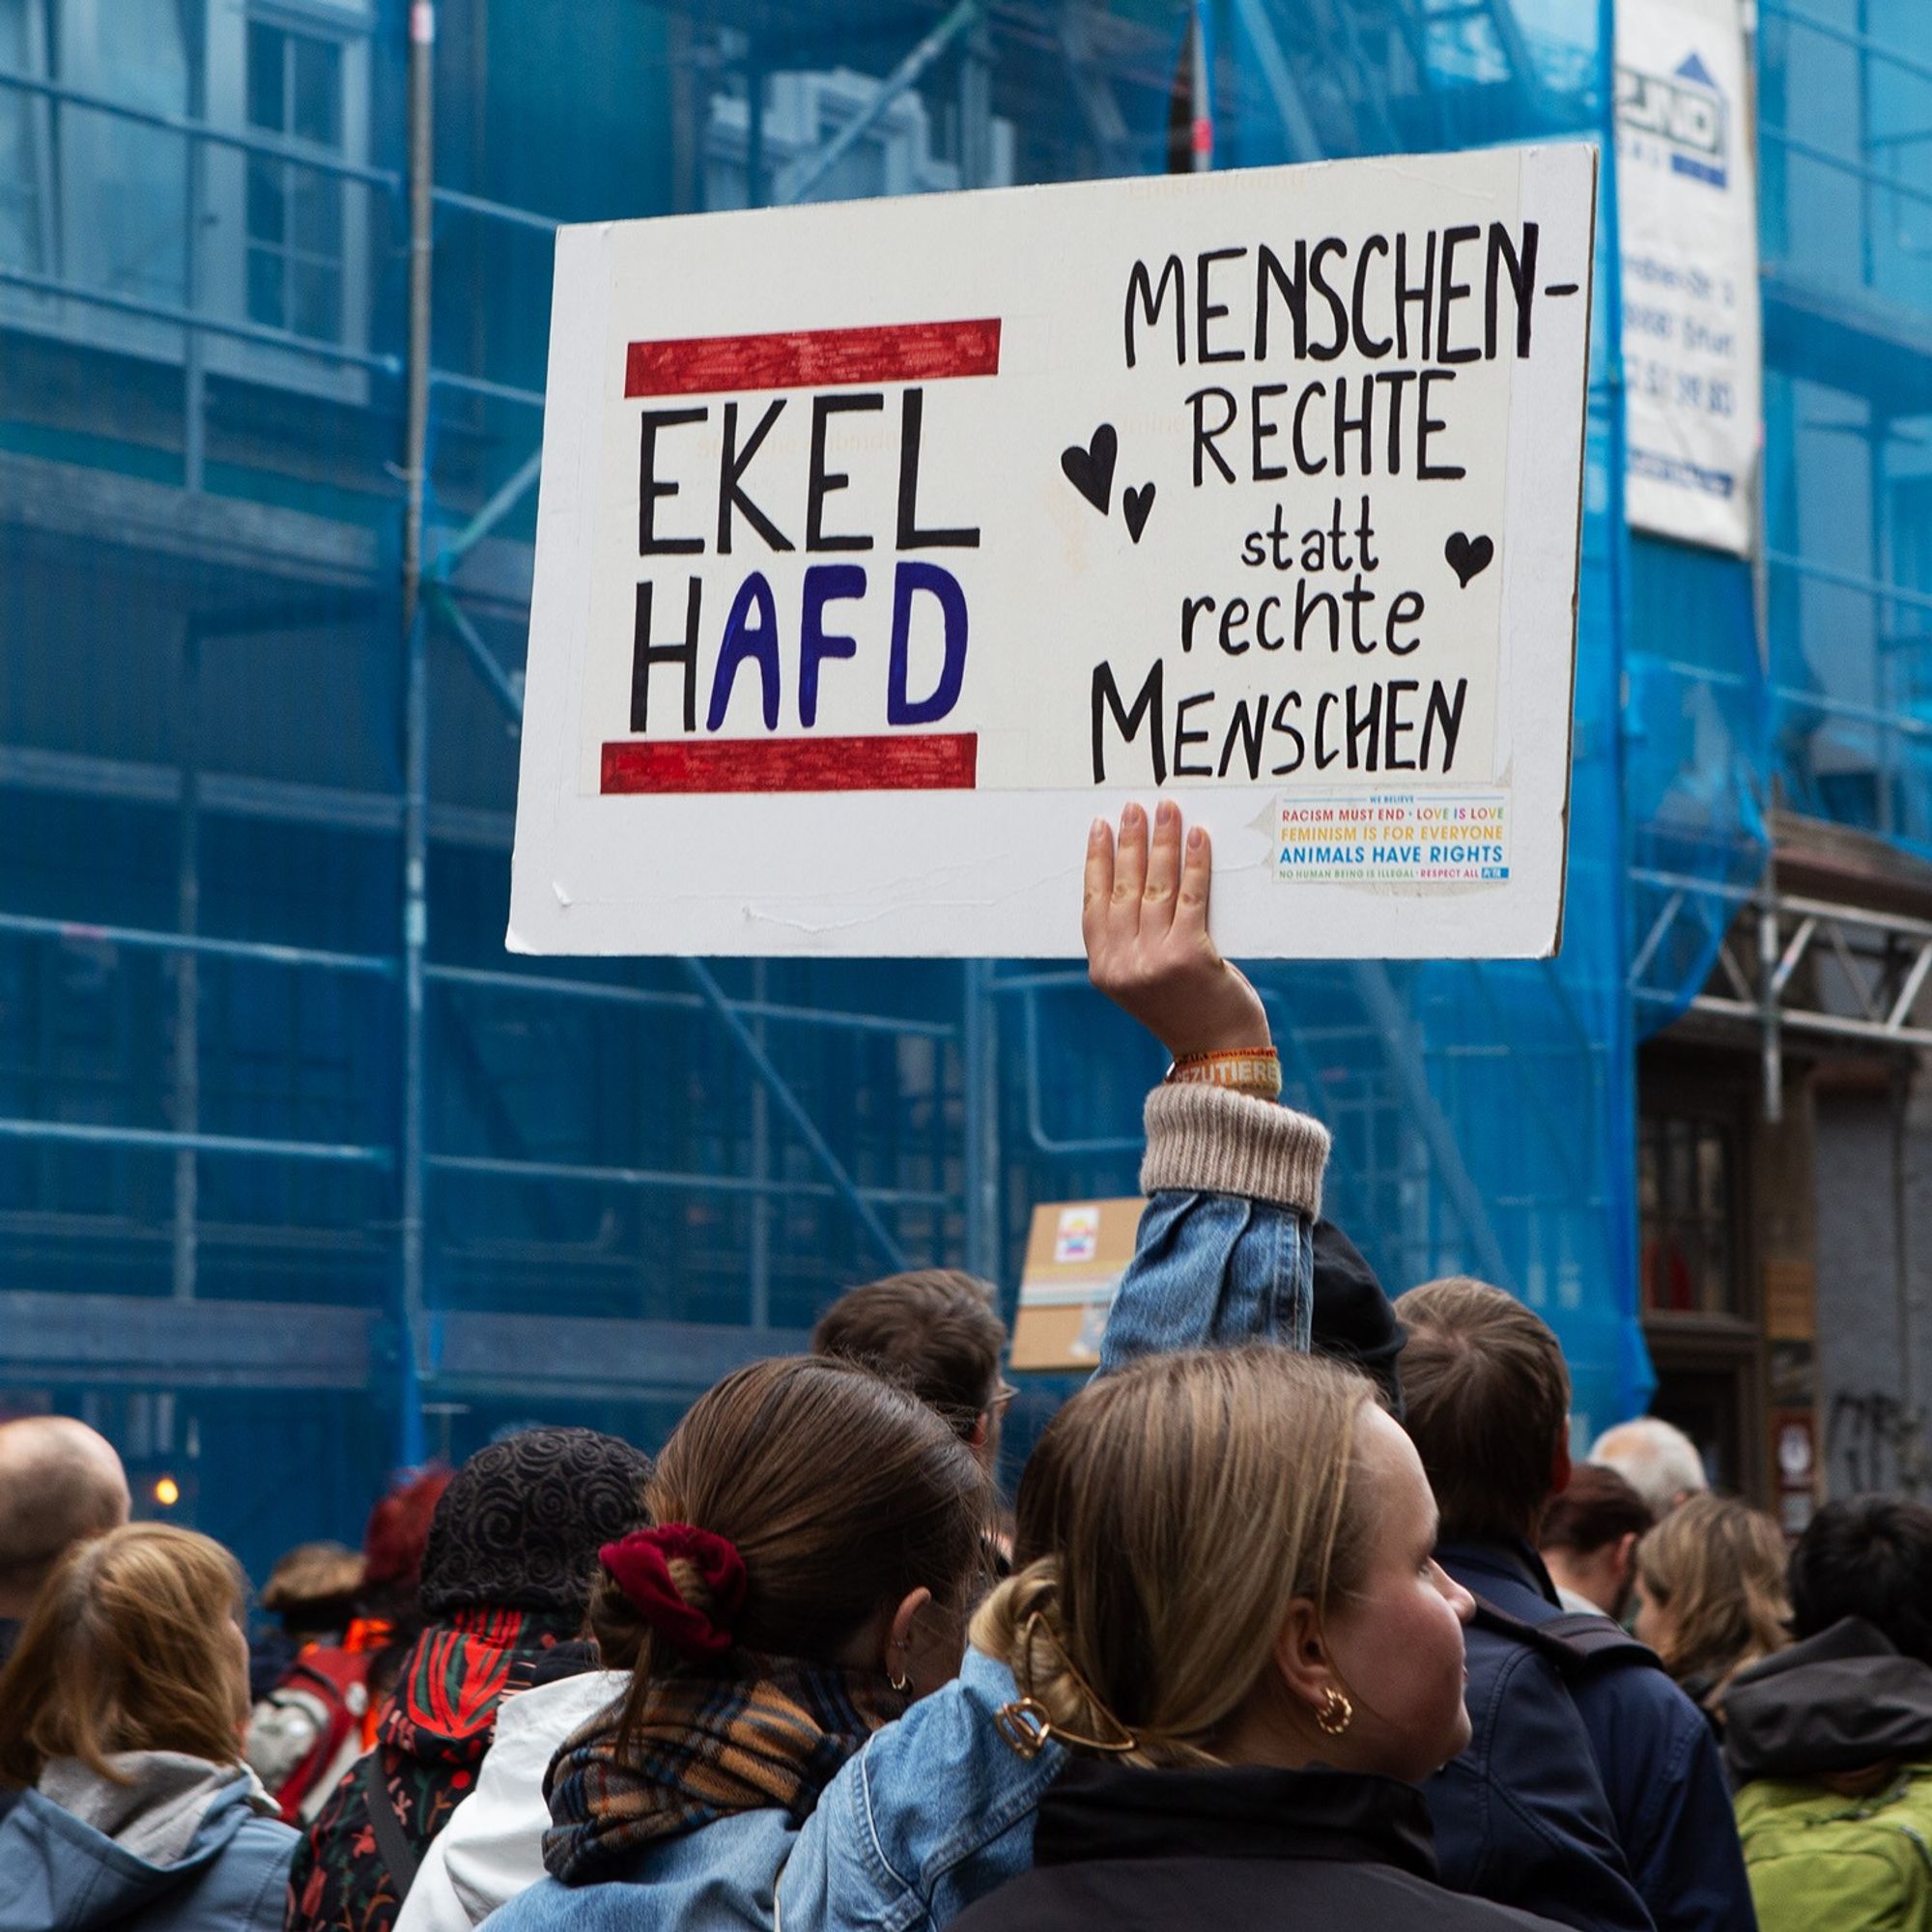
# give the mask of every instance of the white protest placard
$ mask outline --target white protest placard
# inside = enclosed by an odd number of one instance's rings
[[[1756,197],[1747,85],[1747,50],[1737,0],[1616,0],[1616,116],[1627,438],[1626,514],[1632,526],[1744,555],[1752,552],[1762,416]]]
[[[1252,956],[1535,956],[1554,950],[1562,902],[1596,155],[1568,145],[570,227],[559,231],[509,944],[533,952],[1077,954],[1079,872],[1090,820],[1170,791],[1214,837],[1216,933],[1229,952]]]

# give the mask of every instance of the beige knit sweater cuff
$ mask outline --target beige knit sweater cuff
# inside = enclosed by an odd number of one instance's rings
[[[1151,1092],[1144,1109],[1147,1147],[1140,1184],[1147,1195],[1167,1189],[1221,1193],[1260,1199],[1319,1217],[1330,1135],[1318,1121],[1282,1106],[1206,1084],[1162,1084]]]

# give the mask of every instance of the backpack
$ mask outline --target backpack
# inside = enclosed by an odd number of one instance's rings
[[[363,1723],[372,1704],[368,1679],[375,1652],[311,1645],[300,1654],[277,1687],[252,1707],[244,1750],[247,1763],[279,1804],[285,1821],[298,1828],[310,1822],[344,1773],[367,1748]]]
[[[1552,1662],[1567,1685],[1573,1685],[1609,1665],[1624,1664],[1664,1668],[1655,1651],[1628,1633],[1608,1616],[1592,1612],[1564,1612],[1537,1624],[1519,1619],[1476,1595],[1473,1622],[1541,1653]]]
[[[1742,1844],[1762,1932],[1914,1932],[1932,1923],[1932,1765],[1904,1766],[1887,1787],[1867,1797],[1847,1797],[1812,1780],[1755,1779],[1739,1791],[1735,1802]]]

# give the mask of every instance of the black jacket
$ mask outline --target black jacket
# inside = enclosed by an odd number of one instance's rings
[[[1567,1788],[1593,1762],[1627,1873],[1658,1932],[1755,1932],[1756,1918],[1717,1742],[1703,1714],[1675,1685],[1647,1648],[1626,1640],[1577,1657],[1569,1645],[1547,1647],[1561,1684],[1553,1693],[1546,1676],[1532,1690],[1521,1637],[1509,1634],[1510,1622],[1535,1629],[1565,1620],[1542,1561],[1525,1544],[1446,1542],[1435,1552],[1446,1571],[1503,1619],[1481,1614],[1467,1634],[1468,1705],[1477,1735],[1469,1752],[1426,1787],[1446,1879],[1576,1924],[1627,1924],[1620,1875],[1597,1857],[1593,1873],[1553,1861],[1537,1872],[1522,1827],[1535,1818],[1536,1836],[1564,1845],[1565,1861],[1582,1847],[1582,1820],[1594,1808]],[[1521,1743],[1532,1694],[1546,1702],[1544,1740],[1528,1748]],[[1580,1722],[1588,1755],[1577,1763],[1574,1731],[1562,1742],[1561,1707],[1567,1704]],[[1486,1708],[1494,1711],[1495,1733],[1485,1756]]]
[[[1823,1632],[1763,1661],[1733,1680],[1724,1696],[1726,1763],[1738,1785],[1759,1777],[1805,1778],[1862,1770],[1885,1761],[1923,1761],[1932,1757],[1932,1666],[1899,1653],[1882,1632],[1861,1618],[1846,1618]]]
[[[1460,1889],[1501,1900],[1584,1932],[1653,1932],[1657,1922],[1637,1889],[1588,1728],[1556,1660],[1520,1631],[1481,1613],[1465,1632],[1466,1701],[1472,1726],[1471,1744],[1423,1786],[1445,1881]],[[1450,1577],[1520,1624],[1561,1613],[1538,1558],[1530,1550],[1443,1543],[1435,1553]],[[1743,1869],[1732,1830],[1731,1855]],[[1747,1892],[1743,1926],[1751,1927]],[[1718,1799],[1726,1799],[1719,1772]]]
[[[1381,1777],[1248,1768],[1150,1772],[1077,1758],[1053,1785],[1039,1806],[1033,1869],[970,1908],[954,1921],[955,1932],[1184,1932],[1193,1926],[1223,1932],[1520,1932],[1549,1931],[1548,1920],[1445,1890],[1437,1883],[1427,1813],[1414,1788]]]
[[[1399,1359],[1407,1337],[1376,1273],[1350,1238],[1331,1221],[1319,1219],[1312,1229],[1313,1279],[1312,1345],[1314,1352],[1338,1357],[1357,1365],[1377,1382],[1391,1412],[1399,1422],[1405,1417]]]

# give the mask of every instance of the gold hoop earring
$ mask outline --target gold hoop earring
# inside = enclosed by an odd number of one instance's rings
[[[1316,1720],[1320,1729],[1327,1735],[1338,1737],[1347,1732],[1352,1720],[1352,1704],[1347,1695],[1332,1685],[1326,1689],[1322,1705],[1316,1715]]]
[[[911,1686],[909,1671],[895,1676],[888,1669],[888,1683],[895,1692],[903,1695],[910,1691]]]

